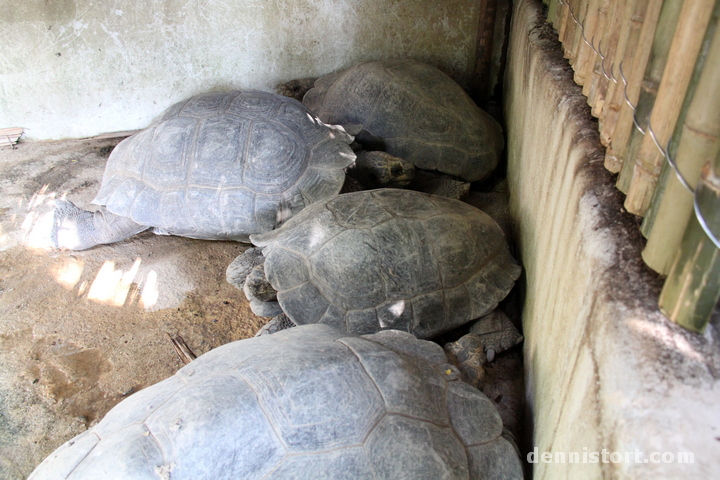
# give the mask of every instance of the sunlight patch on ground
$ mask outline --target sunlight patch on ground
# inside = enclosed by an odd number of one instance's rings
[[[152,269],[148,274],[145,283],[141,296],[141,301],[145,309],[150,309],[157,304],[159,297],[158,282],[158,278],[157,273]]]
[[[53,275],[57,283],[71,290],[77,285],[81,278],[84,268],[84,262],[81,260],[73,258],[67,258],[62,265],[57,266],[53,268]]]
[[[52,248],[50,238],[50,234],[53,222],[54,206],[55,200],[58,196],[57,192],[52,191],[48,192],[49,185],[46,184],[31,197],[26,206],[22,205],[23,201],[21,198],[18,202],[18,210],[24,210],[26,213],[18,232],[20,237],[16,241],[28,247],[46,250]],[[10,235],[5,234],[0,237],[0,249],[5,249],[12,246],[13,240]],[[12,213],[10,220],[10,226],[14,228],[17,220],[18,213]]]
[[[87,299],[116,306],[123,306],[128,298],[129,292],[137,274],[141,263],[141,259],[137,258],[132,267],[127,271],[120,270],[115,268],[115,262],[111,261],[106,261],[101,268],[89,289]]]
[[[180,272],[170,259],[145,263],[138,257],[131,266],[118,266],[117,260],[105,260],[95,275],[88,270],[88,266],[84,260],[69,256],[50,269],[51,277],[60,285],[70,291],[74,291],[78,297],[83,297],[90,301],[117,307],[128,307],[136,304],[148,311],[175,307],[185,299],[188,292],[194,288],[193,284]]]

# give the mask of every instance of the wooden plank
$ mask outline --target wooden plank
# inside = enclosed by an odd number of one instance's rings
[[[19,136],[23,133],[24,129],[25,128],[19,127],[11,127],[9,128],[4,128],[0,129],[0,136]]]
[[[0,129],[0,146],[11,146],[11,147],[17,143],[20,137],[24,133],[24,128],[20,127],[9,127]]]

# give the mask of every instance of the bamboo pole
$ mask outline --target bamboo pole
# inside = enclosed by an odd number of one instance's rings
[[[563,4],[557,9],[555,22],[553,22],[555,27],[558,32],[558,37],[561,43],[565,36],[565,32],[568,22],[572,22],[569,15],[569,0],[564,0],[564,4]]]
[[[611,1],[612,0],[599,0],[595,30],[596,35],[594,41],[595,48],[598,52],[602,51],[603,45],[602,35],[605,33],[605,23],[607,19],[607,14]],[[589,62],[584,73],[585,81],[583,88],[583,94],[588,98],[593,79],[595,75],[599,75],[599,72],[596,72],[595,67],[598,63],[599,55],[593,55],[593,62]]]
[[[550,22],[558,33],[558,39],[560,35],[560,28],[562,25],[562,21],[564,14],[565,5],[558,0],[549,0],[555,4],[555,11],[553,15],[550,20]]]
[[[665,67],[668,55],[677,25],[679,15],[684,2],[672,0],[664,0],[655,32],[650,53],[642,82],[634,114],[634,120],[644,132],[647,127],[648,115],[652,110]],[[641,147],[645,134],[636,129],[631,129],[629,140],[623,151],[622,167],[616,186],[623,192],[627,193],[632,182],[635,164],[634,160]],[[695,0],[688,0],[688,4]]]
[[[607,49],[604,53],[605,57],[604,62],[601,62],[601,67],[602,75],[599,76],[597,84],[591,86],[589,101],[588,103],[592,106],[592,115],[599,118],[602,111],[605,100],[606,94],[610,84],[614,84],[614,80],[617,69],[616,54],[624,18],[628,15],[627,9],[632,7],[631,2],[619,1],[615,1],[612,6],[610,21],[606,23],[606,29],[604,37],[606,39]]]
[[[637,0],[627,0],[624,5],[618,30],[617,41],[614,56],[615,60],[611,66],[611,76],[613,81],[607,83],[602,106],[597,115],[599,122],[599,130],[602,132],[606,114],[607,114],[608,105],[612,102],[617,85],[622,85],[621,79],[619,73],[619,64],[623,59],[634,12]]]
[[[690,330],[703,333],[720,295],[720,251],[703,229],[696,216],[692,216],[683,238],[681,248],[671,269],[660,296],[659,303],[662,312],[671,320]],[[696,202],[710,232],[717,238],[720,234],[720,158],[718,155],[713,169],[709,163],[704,167],[696,193]]]
[[[684,2],[664,72],[650,119],[650,125],[654,132],[655,140],[652,135],[645,135],[636,159],[631,182],[624,205],[628,212],[644,216],[649,206],[665,157],[655,143],[656,139],[664,149],[677,121],[692,75],[695,63],[702,45],[710,18],[715,4],[715,0],[694,0]]]
[[[563,52],[564,58],[570,59],[572,48],[572,43],[575,37],[576,31],[580,30],[580,26],[573,20],[573,14],[577,19],[577,13],[578,13],[581,0],[566,0],[569,5],[567,24],[561,41],[563,46]]]
[[[720,80],[720,35],[716,34],[720,15],[720,1],[715,1],[715,7],[696,66],[681,115],[670,145],[669,151],[682,175],[691,188],[695,189],[700,177],[700,172],[703,165],[720,153]],[[642,254],[645,263],[659,273],[667,276],[680,245],[683,233],[693,210],[693,194],[680,182],[671,166],[666,163],[662,169],[660,178],[647,215],[643,222],[641,231],[649,239]]]
[[[649,0],[646,12],[638,40],[637,46],[630,65],[624,72],[627,88],[623,88],[623,96],[627,95],[626,101],[621,104],[617,121],[614,128],[612,139],[606,152],[605,165],[608,170],[614,172],[621,171],[634,128],[635,110],[628,104],[630,103],[634,106],[638,105],[644,73],[649,62],[654,37],[659,21],[661,11],[665,3],[661,0]]]
[[[544,0],[544,4],[548,5],[547,22],[554,25],[557,12],[559,5],[559,0]]]
[[[583,29],[583,25],[576,25],[574,36],[571,41],[570,50],[568,58],[572,66],[575,67],[577,61],[580,44],[584,43],[582,39]],[[588,0],[580,0],[577,10],[575,14],[577,19],[582,22],[587,16],[588,10]]]
[[[621,108],[625,103],[625,88],[620,71],[622,65],[626,73],[632,67],[633,59],[638,47],[638,42],[647,10],[648,0],[632,0],[627,3],[633,6],[632,12],[626,20],[618,48],[618,71],[617,76],[618,82],[614,87],[612,95],[608,94],[609,101],[605,103],[601,117],[601,141],[606,147],[610,147],[615,130]],[[610,166],[606,164],[606,168],[614,172],[619,171],[619,167],[614,164]]]
[[[584,25],[584,40],[581,36],[581,41],[579,45],[575,67],[574,80],[579,85],[584,85],[588,68],[588,64],[592,61],[594,65],[595,52],[592,47],[585,42],[596,42],[595,35],[599,11],[600,0],[590,0],[588,6],[586,14],[583,21]]]
[[[597,49],[599,53],[596,57],[592,76],[589,80],[589,85],[587,89],[583,88],[586,93],[588,105],[593,106],[597,89],[603,74],[602,68],[607,65],[607,58],[609,39],[613,27],[612,23],[616,12],[617,0],[609,0],[606,8],[605,19],[602,31],[599,32],[600,35]]]

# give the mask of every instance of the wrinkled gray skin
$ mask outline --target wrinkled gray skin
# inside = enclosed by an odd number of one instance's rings
[[[472,324],[469,329],[470,333],[478,335],[482,342],[488,362],[492,362],[497,354],[501,353],[521,343],[524,338],[506,315],[501,311],[496,309],[489,314],[479,319]]]
[[[506,315],[500,309],[496,309],[476,321],[470,323],[469,332],[456,341],[445,344],[444,348],[449,359],[457,366],[461,373],[463,381],[481,390],[485,382],[485,365],[494,361],[497,355],[521,343],[524,338]]]
[[[387,331],[362,337],[337,331],[327,325],[309,325],[266,336],[234,342],[212,350],[179,370],[175,376],[138,392],[115,406],[97,425],[60,447],[31,473],[30,480],[61,479],[287,479],[389,479],[522,479],[522,465],[511,439],[505,438],[502,421],[493,403],[484,394],[460,381],[457,369],[448,363],[441,347],[403,332]]]
[[[485,373],[484,366],[488,361],[481,338],[477,334],[470,333],[463,336],[455,342],[450,342],[444,345],[444,349],[450,361],[457,366],[461,374],[462,380],[478,389],[482,389],[485,384]]]
[[[253,244],[263,249],[265,277],[276,292],[277,300],[284,313],[297,325],[324,323],[352,333],[365,334],[387,329],[403,330],[422,338],[430,338],[490,313],[512,288],[522,269],[512,257],[501,229],[487,214],[463,202],[413,191],[394,189],[380,189],[346,194],[310,206],[277,230],[250,237]],[[244,278],[228,276],[228,280],[240,289],[244,288]],[[259,300],[251,287],[244,292],[251,301]],[[247,262],[244,253],[232,263]]]
[[[379,150],[411,162],[419,169],[442,172],[461,182],[470,182],[485,179],[496,167],[505,144],[501,127],[491,116],[479,108],[457,83],[432,65],[406,59],[368,62],[359,64],[347,70],[324,76],[315,81],[314,86],[303,96],[303,103],[326,123],[363,126],[355,139],[367,150]]]
[[[204,239],[247,241],[250,234],[270,231],[312,202],[329,198],[339,193],[345,178],[344,169],[355,161],[355,155],[350,147],[354,138],[341,127],[323,124],[300,102],[281,95],[257,91],[210,93],[196,96],[172,106],[146,129],[122,141],[113,151],[108,160],[101,187],[93,203],[103,207],[97,212],[85,211],[66,201],[57,201],[52,234],[54,247],[76,250],[87,249],[99,244],[116,242],[149,228],[161,233]]]
[[[407,186],[415,177],[415,168],[413,164],[383,152],[377,151],[358,151],[356,162],[347,169],[347,173],[357,179],[366,189],[387,188],[402,188]]]

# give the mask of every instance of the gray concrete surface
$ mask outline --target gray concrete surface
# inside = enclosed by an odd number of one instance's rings
[[[397,57],[410,57],[437,65],[462,83],[466,82],[474,67],[480,2],[472,0],[378,0],[317,2],[308,0],[249,1],[235,0],[134,2],[75,0],[6,0],[0,3],[0,37],[3,43],[0,58],[0,127],[26,127],[26,138],[49,139],[86,137],[106,132],[144,128],[160,112],[175,102],[202,92],[250,88],[273,91],[276,84],[296,78],[313,77],[346,68],[359,61]]]

